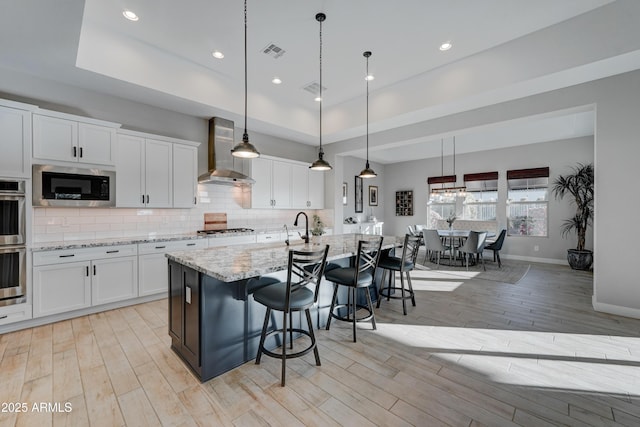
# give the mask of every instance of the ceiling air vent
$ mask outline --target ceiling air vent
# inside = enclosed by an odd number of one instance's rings
[[[302,87],[302,89],[314,95],[320,94],[319,93],[320,86],[319,83],[314,81]],[[327,90],[328,89],[324,86],[323,85],[322,90],[323,92]]]
[[[286,51],[280,47],[272,43],[270,43],[262,49],[263,53],[264,53],[270,56],[275,59],[277,59],[283,55]]]

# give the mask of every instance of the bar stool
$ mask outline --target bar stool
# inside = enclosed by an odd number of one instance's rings
[[[325,274],[325,278],[334,284],[334,291],[328,319],[325,330],[329,330],[332,318],[343,321],[352,322],[353,328],[353,341],[356,342],[356,322],[371,320],[373,329],[376,330],[376,326],[372,300],[368,289],[373,283],[376,269],[380,258],[383,236],[358,241],[358,247],[354,267],[343,267],[335,268]],[[337,304],[338,289],[340,285],[348,287],[347,304]],[[358,305],[357,298],[357,289],[365,289],[367,306]],[[367,315],[357,319],[356,313],[359,308],[367,310]],[[343,309],[347,310],[346,316],[341,316],[335,312]]]
[[[388,256],[381,259],[379,263],[379,267],[384,269],[380,285],[377,306],[379,309],[382,296],[387,297],[387,302],[391,298],[398,299],[402,299],[404,316],[407,314],[406,307],[406,300],[411,299],[413,306],[416,306],[414,293],[409,272],[414,269],[416,259],[420,245],[420,237],[407,234],[404,241],[401,258]],[[392,286],[391,283],[396,270],[400,273],[401,287]],[[388,284],[384,290],[385,277],[388,271],[390,271]],[[408,287],[406,295],[403,272],[406,275]],[[400,291],[401,295],[391,295],[391,289]]]
[[[319,287],[324,272],[329,245],[326,245],[323,249],[315,251],[301,251],[289,250],[287,281],[267,285],[256,290],[253,294],[254,300],[267,308],[255,363],[260,364],[262,354],[282,360],[281,386],[285,386],[286,364],[286,359],[300,357],[313,350],[317,366],[321,365],[310,312],[310,308],[317,302]],[[293,332],[307,336],[311,341],[310,345],[299,351],[287,354],[287,333],[291,337],[291,348],[293,348]],[[264,345],[266,337],[282,333],[282,344],[280,353],[269,351]],[[308,326],[308,330],[293,327],[291,320],[291,313],[305,311]],[[283,311],[282,328],[267,332],[272,310]],[[286,323],[289,315],[290,324]]]

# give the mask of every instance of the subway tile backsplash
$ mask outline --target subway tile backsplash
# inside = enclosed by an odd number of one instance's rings
[[[203,228],[203,217],[205,212],[227,212],[228,228],[245,227],[257,229],[280,229],[285,224],[291,226],[295,218],[296,210],[248,209],[250,205],[250,191],[239,187],[215,185],[199,185],[198,190],[199,203],[196,208],[188,209],[67,208],[33,208],[33,243],[129,237],[191,233]],[[310,222],[312,213],[319,214],[326,226],[331,228],[333,210],[308,210]]]

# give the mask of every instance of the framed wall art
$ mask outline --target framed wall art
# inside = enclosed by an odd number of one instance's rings
[[[342,187],[342,203],[343,205],[347,205],[348,203],[348,184],[345,182],[343,182]]]
[[[378,206],[378,187],[376,186],[369,186],[369,206]]]
[[[355,212],[358,213],[362,213],[363,211],[363,180],[360,176],[355,176]]]

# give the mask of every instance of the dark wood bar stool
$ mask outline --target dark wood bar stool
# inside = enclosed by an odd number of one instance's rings
[[[286,359],[300,357],[313,350],[317,366],[321,366],[311,315],[309,309],[317,303],[319,287],[324,272],[329,245],[326,245],[323,249],[315,251],[301,251],[289,250],[287,281],[273,284],[269,284],[258,289],[253,294],[254,300],[267,307],[255,364],[260,364],[262,354],[282,360],[281,386],[285,386],[286,364]],[[289,336],[293,347],[293,332],[308,336],[311,342],[309,346],[299,351],[287,353],[287,334]],[[270,351],[264,347],[265,339],[269,336],[282,333],[282,344],[280,353]],[[272,310],[281,311],[283,315],[282,319],[283,325],[281,329],[277,329],[267,332]],[[291,313],[304,311],[307,319],[308,329],[294,328]]]
[[[376,326],[372,300],[368,289],[373,283],[377,266],[380,258],[383,236],[358,241],[358,248],[355,262],[353,267],[343,267],[335,268],[325,274],[325,278],[334,284],[334,291],[328,319],[325,329],[329,330],[332,318],[353,323],[353,341],[356,342],[356,322],[371,320],[374,331]],[[348,286],[347,304],[336,304],[339,286]],[[358,305],[357,300],[357,293],[358,289],[364,289],[367,305]],[[355,315],[358,309],[365,309],[367,314],[359,318]],[[343,316],[336,313],[342,309],[346,309],[347,313]]]
[[[404,316],[407,314],[406,305],[406,300],[411,299],[413,306],[416,306],[414,292],[412,286],[410,275],[410,271],[414,269],[417,255],[420,245],[420,237],[407,234],[404,241],[401,257],[384,256],[379,263],[379,267],[384,269],[378,295],[377,308],[379,308],[382,297],[398,299],[402,300]],[[396,271],[400,272],[400,276],[401,286],[392,286],[393,275]],[[388,285],[384,287],[385,281],[385,277],[390,271]],[[405,290],[404,275],[406,275],[408,288]],[[390,293],[392,289],[400,292],[400,295]]]

